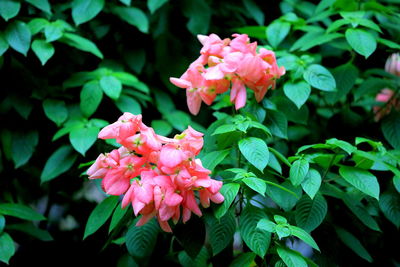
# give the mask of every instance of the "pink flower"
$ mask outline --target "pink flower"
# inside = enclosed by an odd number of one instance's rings
[[[398,53],[393,53],[387,60],[385,66],[385,70],[390,73],[397,76],[400,76],[400,54]]]
[[[101,139],[110,139],[114,138],[123,140],[124,139],[136,133],[138,130],[142,120],[142,115],[134,115],[130,113],[126,112],[118,119],[118,121],[112,124],[105,127],[99,132],[98,137]]]
[[[390,113],[392,109],[399,110],[400,110],[400,99],[394,96],[395,92],[391,89],[385,88],[386,89],[382,89],[380,93],[376,96],[376,101],[384,103],[383,106],[377,106],[373,107],[373,110],[375,114],[374,118],[376,122],[377,121],[381,120],[382,118]]]

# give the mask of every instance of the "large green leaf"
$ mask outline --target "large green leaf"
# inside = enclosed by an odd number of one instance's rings
[[[46,218],[41,214],[29,207],[21,204],[11,203],[1,203],[0,206],[0,214],[16,217],[22,219],[28,220],[37,221],[45,220]]]
[[[49,0],[26,0],[26,1],[34,6],[39,9],[49,14],[51,14],[51,7],[49,2],[47,1]]]
[[[48,118],[54,122],[59,126],[68,118],[68,110],[64,101],[61,100],[47,99],[43,102],[43,108],[45,113]]]
[[[280,138],[287,139],[287,134],[288,122],[286,116],[281,112],[273,110],[268,110],[267,113],[267,117],[268,127],[273,135],[274,135]]]
[[[18,14],[20,10],[21,4],[19,1],[11,0],[3,0],[1,1],[0,2],[0,15],[4,18],[5,22],[14,17]]]
[[[141,32],[146,33],[148,33],[149,26],[149,22],[147,17],[145,13],[141,10],[137,8],[133,7],[114,7],[113,9],[112,7],[112,12],[119,16],[121,19],[134,26],[138,28]]]
[[[52,44],[47,42],[43,40],[34,40],[32,44],[32,49],[37,56],[41,62],[42,65],[46,65],[44,64],[54,55],[55,51],[55,50]]]
[[[167,136],[171,133],[173,129],[171,125],[171,124],[166,121],[162,120],[152,120],[151,125],[151,126],[157,134],[165,136]],[[202,161],[204,167],[204,160],[203,162]]]
[[[296,186],[300,185],[306,176],[308,172],[309,168],[309,162],[305,159],[298,159],[300,160],[296,160],[292,165],[290,169],[289,178],[293,185]]]
[[[292,235],[297,237],[315,249],[319,251],[321,251],[320,250],[317,244],[313,238],[312,239],[311,235],[304,230],[298,227],[294,226],[289,226],[289,227],[291,234]]]
[[[369,262],[372,262],[373,260],[371,256],[368,252],[360,242],[354,235],[347,231],[341,228],[336,228],[336,232],[340,240],[348,247],[352,250],[359,256]]]
[[[74,0],[71,5],[72,7],[72,17],[76,25],[78,25],[87,22],[91,20],[98,15],[103,8],[105,3],[105,0]]]
[[[264,13],[257,5],[253,0],[243,0],[244,7],[245,7],[251,17],[253,17],[256,22],[260,25],[263,25],[264,23],[265,18]]]
[[[277,252],[279,256],[284,262],[288,267],[306,267],[308,266],[306,262],[303,258],[299,252],[292,250],[288,248],[279,246],[278,248],[277,246]]]
[[[235,183],[227,183],[229,184],[224,184],[220,190],[220,192],[224,197],[224,202],[223,202],[216,208],[215,213],[215,217],[218,219],[222,218],[226,213],[237,195],[240,187],[240,185]]]
[[[400,149],[400,113],[397,112],[392,114],[389,117],[384,120],[381,126],[382,130],[383,133],[385,138],[389,143],[391,145],[396,149]]]
[[[201,0],[191,0],[189,1],[184,1],[182,4],[182,8],[183,13],[189,20],[186,25],[188,29],[193,35],[200,34],[208,34],[211,17],[211,13],[212,11],[209,5],[205,2]]]
[[[133,224],[130,226],[128,231],[126,235],[126,246],[130,255],[139,258],[147,257],[151,254],[156,242],[159,231],[159,227],[155,219],[153,219],[141,226],[136,226],[135,223],[139,220],[135,220]]]
[[[80,153],[84,156],[87,150],[94,144],[97,139],[98,133],[99,133],[99,129],[100,128],[91,126],[93,127],[83,126],[85,127],[77,128],[74,129],[70,132],[69,137],[70,141],[74,149]]]
[[[213,255],[216,255],[226,248],[233,239],[234,234],[236,229],[236,222],[235,217],[232,212],[229,212],[219,219],[217,219],[213,216],[210,216],[206,219],[209,239],[213,253]]]
[[[290,23],[277,20],[270,24],[267,29],[267,38],[269,42],[273,47],[277,47],[285,38],[288,34],[290,30]]]
[[[387,219],[390,220],[398,229],[400,226],[400,196],[398,193],[386,192],[385,193],[381,195],[379,202],[380,209],[381,209]]]
[[[308,67],[304,73],[303,76],[307,83],[314,87],[323,91],[335,91],[336,89],[336,82],[333,76],[326,68],[322,66],[317,64],[313,64]]]
[[[205,168],[211,170],[209,171],[213,171],[216,166],[223,161],[230,152],[230,149],[227,149],[219,151],[214,151],[206,154],[202,159],[202,163]]]
[[[169,1],[167,0],[148,0],[147,2],[147,6],[151,13],[153,13],[161,7],[166,3]]]
[[[340,166],[339,171],[340,175],[348,182],[355,187],[364,193],[373,197],[379,200],[380,187],[376,177],[372,174],[366,170],[354,167],[346,166]]]
[[[346,39],[350,46],[358,53],[366,57],[367,58],[374,52],[377,46],[377,42],[374,36],[370,33],[364,30],[358,29],[347,29],[345,33]]]
[[[96,45],[91,41],[90,40],[78,35],[71,33],[64,33],[62,37],[62,38],[59,39],[59,41],[83,51],[91,53],[96,56],[102,59],[103,55]]]
[[[7,26],[5,33],[5,38],[10,46],[12,48],[18,52],[26,56],[30,46],[31,42],[31,33],[29,27],[23,22],[19,21],[15,21],[13,22]]]
[[[4,232],[1,234],[0,235],[0,261],[5,262],[3,263],[9,264],[9,262],[10,258],[14,255],[15,251],[15,247],[13,239],[10,236],[10,235]]]
[[[263,172],[264,168],[267,166],[269,158],[269,152],[268,148],[266,144],[262,139],[253,137],[249,137],[239,141],[239,148],[241,152],[248,161],[258,169],[262,172]]]
[[[103,92],[100,86],[98,81],[92,81],[87,83],[86,83],[83,87],[80,94],[80,107],[81,111],[84,116],[89,117],[96,111],[98,107],[101,102],[103,96]]]
[[[102,201],[101,203],[97,205],[93,211],[91,213],[89,217],[86,225],[83,239],[96,232],[107,220],[111,215],[114,210],[118,204],[119,198],[118,196],[110,196]]]
[[[55,178],[61,174],[69,170],[75,161],[77,156],[73,152],[72,148],[68,145],[64,145],[58,149],[49,157],[41,174],[41,183],[51,180]]]
[[[300,109],[300,108],[307,100],[311,92],[311,89],[309,84],[303,81],[298,81],[300,82],[291,83],[293,82],[288,82],[284,84],[284,92],[287,97]]]
[[[117,100],[120,96],[122,89],[122,84],[118,79],[113,76],[105,76],[100,79],[100,86],[103,90],[105,94],[114,100]]]
[[[295,214],[295,219],[298,226],[309,232],[313,231],[316,228],[322,223],[327,213],[327,209],[328,209],[326,201],[322,195],[318,194],[314,199],[309,198],[308,196],[304,195],[297,204]]]
[[[247,267],[256,266],[254,260],[256,256],[256,254],[251,252],[245,252],[247,253],[243,253],[238,256],[230,263],[229,267]]]
[[[122,206],[117,206],[113,214],[109,228],[109,233],[120,223],[122,219],[129,210],[130,212],[130,209],[128,207],[122,208]]]
[[[317,170],[310,168],[304,179],[301,183],[301,185],[306,194],[310,196],[310,197],[312,200],[318,191],[321,185],[322,180],[320,174]]]
[[[266,184],[264,180],[254,177],[250,177],[246,178],[243,178],[242,180],[244,184],[245,184],[253,190],[264,196],[265,194],[266,188]]]
[[[292,209],[300,198],[302,193],[302,191],[300,187],[294,187],[290,181],[285,181],[285,182],[278,186],[280,186],[281,187],[270,185],[272,186],[268,186],[266,192],[269,197],[279,206],[286,211],[288,211]]]
[[[23,165],[27,163],[31,157],[38,143],[38,132],[36,131],[30,131],[25,133],[21,133],[19,132],[13,135],[12,140],[11,148],[12,156],[15,166],[15,168],[18,168]]]
[[[23,223],[8,225],[7,228],[9,230],[14,230],[26,233],[42,241],[51,241],[54,239],[53,238],[48,231],[41,229],[36,226],[31,222],[25,222],[27,223]]]
[[[334,69],[332,73],[335,79],[337,87],[337,92],[333,92],[328,95],[327,99],[328,103],[335,103],[339,100],[347,96],[347,95],[354,85],[358,76],[358,70],[355,66],[350,63],[346,63],[346,64],[340,66]]]
[[[143,113],[140,105],[138,101],[134,98],[130,96],[122,94],[115,103],[118,108],[121,112],[129,112],[136,115]]]
[[[359,201],[358,201],[349,195],[351,194],[346,194],[341,196],[342,199],[345,204],[361,222],[365,225],[371,229],[376,231],[380,231],[380,228],[378,224],[375,220],[368,212],[367,208]]]
[[[253,207],[249,204],[243,211],[240,217],[240,233],[242,238],[248,247],[255,253],[259,256],[263,258],[268,250],[271,240],[271,234],[262,230],[257,228],[257,225],[260,220],[266,217],[266,215],[264,211],[258,208]]]

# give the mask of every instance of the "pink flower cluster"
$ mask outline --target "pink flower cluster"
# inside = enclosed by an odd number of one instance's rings
[[[209,106],[217,95],[226,92],[231,86],[230,98],[231,102],[235,104],[235,108],[239,109],[245,105],[246,101],[246,87],[254,91],[256,100],[260,102],[263,98],[270,87],[274,90],[276,80],[285,73],[284,67],[278,67],[274,52],[261,47],[257,53],[257,42],[250,43],[249,37],[245,34],[233,34],[233,39],[226,39],[222,40],[215,33],[208,36],[198,35],[199,40],[203,46],[200,52],[200,57],[193,62],[185,73],[179,78],[170,78],[171,82],[178,87],[186,89],[187,98],[187,102],[190,112],[195,115],[199,112],[202,100]]]
[[[172,139],[157,135],[151,127],[147,127],[142,121],[142,116],[125,113],[116,122],[103,128],[98,135],[101,139],[114,139],[123,146],[109,153],[101,154],[87,172],[90,179],[102,179],[102,187],[107,194],[114,195],[124,195],[122,202],[123,207],[132,204],[135,215],[143,215],[136,225],[142,225],[156,216],[163,231],[172,232],[167,220],[172,219],[174,223],[177,223],[181,215],[184,223],[190,219],[192,212],[200,217],[202,213],[197,203],[195,194],[197,190],[202,207],[209,207],[210,200],[216,203],[223,203],[224,197],[219,192],[222,182],[210,178],[210,171],[202,166],[200,159],[195,159],[203,146],[203,134],[194,130],[190,126],[183,132]]]

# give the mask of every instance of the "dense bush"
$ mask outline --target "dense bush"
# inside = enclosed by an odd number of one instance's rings
[[[1,97],[0,206],[0,261],[14,265],[86,262],[124,266],[167,264],[187,266],[316,266],[399,265],[398,247],[400,218],[400,57],[394,54],[400,50],[400,5],[398,0],[332,0],[312,1],[288,0],[272,3],[261,1],[150,0],[146,1],[114,0],[84,0],[62,1],[32,0],[0,0],[0,75],[2,83]],[[170,223],[172,233],[163,233],[155,219],[139,227],[131,207],[121,210],[119,197],[105,195],[100,180],[89,180],[86,171],[98,154],[110,151],[120,145],[115,140],[97,141],[98,131],[121,116],[123,111],[143,115],[143,121],[160,135],[173,137],[190,126],[204,134],[204,147],[199,155],[204,167],[212,171],[211,178],[224,182],[221,191],[225,201],[202,210],[203,217],[194,216],[187,222]],[[185,91],[171,84],[169,77],[180,77],[197,57],[202,46],[196,35],[215,33],[224,39],[235,33],[246,34],[262,48],[274,51],[279,65],[287,71],[260,102],[256,101],[252,88],[247,88],[247,103],[236,111],[227,92],[218,95],[211,106],[204,105],[197,116],[191,116],[187,108]]]

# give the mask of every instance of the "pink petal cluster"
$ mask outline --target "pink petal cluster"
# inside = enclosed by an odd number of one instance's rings
[[[142,121],[142,116],[125,113],[116,122],[103,128],[98,135],[101,139],[114,138],[123,146],[108,153],[100,154],[94,163],[87,172],[90,179],[102,179],[102,187],[107,194],[114,195],[123,195],[122,206],[125,207],[131,203],[136,216],[140,214],[143,215],[136,225],[143,225],[152,218],[156,217],[163,231],[172,232],[168,222],[170,218],[176,224],[181,216],[184,223],[190,219],[192,213],[201,216],[201,211],[196,200],[197,194],[203,207],[209,207],[211,201],[215,203],[223,203],[224,197],[219,192],[222,182],[210,178],[210,171],[202,166],[200,159],[196,159],[203,146],[203,134],[189,127],[183,132],[172,139],[157,135],[151,127],[147,127]]]
[[[198,35],[199,40],[203,46],[200,52],[200,57],[194,61],[180,78],[170,78],[171,82],[178,87],[186,89],[187,98],[187,102],[190,112],[195,115],[199,112],[202,101],[209,105],[211,104],[217,95],[226,92],[231,86],[230,99],[235,105],[236,110],[242,108],[246,102],[246,87],[254,91],[256,100],[260,103],[269,88],[275,89],[276,80],[286,73],[284,67],[278,67],[274,52],[261,47],[257,53],[257,42],[250,43],[249,37],[245,34],[233,34],[233,40],[228,38],[223,40],[215,34],[211,34],[208,36]]]
[[[393,53],[387,60],[385,66],[385,70],[390,73],[392,74],[400,77],[400,54],[398,53]]]
[[[374,118],[376,122],[377,121],[381,120],[384,116],[388,115],[391,111],[393,109],[400,111],[400,99],[394,96],[395,92],[391,89],[385,88],[386,89],[382,89],[380,93],[376,96],[375,101],[385,103],[383,107],[379,106],[372,107],[375,114]]]

